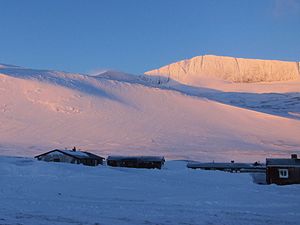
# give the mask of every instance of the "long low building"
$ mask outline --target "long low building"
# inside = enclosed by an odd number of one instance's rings
[[[209,163],[191,162],[190,161],[187,165],[188,168],[195,169],[214,170],[218,170],[232,172],[264,172],[266,168],[264,164],[256,163],[236,163],[232,162],[228,163],[217,163],[213,162]]]
[[[114,167],[121,167],[140,168],[154,168],[161,169],[165,162],[165,161],[164,157],[160,156],[109,156],[106,161],[107,161],[107,165]]]

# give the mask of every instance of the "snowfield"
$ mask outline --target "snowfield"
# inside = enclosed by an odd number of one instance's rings
[[[104,166],[92,167],[62,163],[47,163],[28,158],[0,157],[0,225],[7,225],[66,225],[71,224],[100,225],[140,225],[144,224],[167,225],[187,224],[194,225],[210,224],[221,225],[255,225],[268,224],[272,225],[299,224],[300,216],[300,198],[299,194],[300,185],[279,186],[273,185],[260,185],[254,184],[249,174],[230,173],[187,169],[185,161],[168,161],[162,170],[145,169],[113,168]]]
[[[291,153],[300,153],[300,82],[296,63],[286,63],[253,61],[253,64],[241,63],[248,61],[206,57],[201,67],[197,63],[198,59],[173,65],[165,68],[175,70],[176,76],[134,75],[109,70],[93,76],[48,70],[38,70],[0,64],[0,225],[63,225],[67,224],[102,225],[168,225],[203,225],[255,225],[268,224],[273,225],[300,224],[300,185],[279,186],[254,184],[250,175],[186,169],[186,160],[198,160],[203,162],[235,160],[241,162],[265,161],[265,157],[289,157]],[[36,161],[32,157],[56,148],[61,149],[74,147],[106,157],[110,155],[156,155],[165,156],[167,163],[162,170],[97,167]],[[199,69],[208,73],[189,76],[186,66],[194,72]],[[233,81],[253,82],[257,79],[278,82],[237,83]],[[249,78],[249,70],[258,74]],[[277,70],[276,74],[271,74],[272,68]],[[228,71],[236,72],[228,76]],[[216,77],[215,72],[221,73]]]
[[[0,66],[0,155],[33,156],[57,148],[76,147],[104,156],[111,155],[163,155],[168,159],[186,159],[208,161],[228,161],[232,160],[249,162],[264,161],[266,157],[288,157],[292,153],[300,152],[300,95],[300,81],[295,81],[260,83],[231,83],[227,81],[210,78],[197,79],[191,84],[185,84],[163,77],[144,75],[137,76],[118,72],[106,71],[97,76],[93,76],[46,70],[36,70],[13,66],[4,65]]]

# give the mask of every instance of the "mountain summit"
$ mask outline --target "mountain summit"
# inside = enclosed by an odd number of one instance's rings
[[[166,76],[174,80],[184,83],[191,83],[192,80],[203,77],[209,77],[218,78],[233,82],[261,82],[284,81],[300,79],[300,62],[292,62],[272,60],[249,59],[230,57],[210,55],[205,55],[203,56],[198,56],[190,59],[184,60],[167,65],[157,69],[146,72],[147,75],[153,75]]]

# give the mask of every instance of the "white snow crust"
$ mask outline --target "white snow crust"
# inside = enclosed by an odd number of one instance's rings
[[[26,158],[0,157],[0,224],[13,225],[17,224],[28,225],[66,225],[73,224],[96,225],[146,225],[150,224],[169,225],[179,225],[183,224],[194,225],[217,225],[221,224],[230,225],[260,225],[264,224],[281,225],[293,225],[298,224],[300,217],[300,197],[299,193],[300,185],[279,186],[275,185],[258,185],[253,183],[251,178],[248,174],[230,173],[211,171],[194,170],[186,168],[186,161],[168,161],[162,170],[119,168],[114,168],[101,166],[93,167],[63,163],[48,163]]]

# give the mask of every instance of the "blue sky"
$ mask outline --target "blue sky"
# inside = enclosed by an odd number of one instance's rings
[[[86,73],[103,68],[109,68],[134,73],[139,73],[183,59],[205,54],[209,54],[266,59],[275,59],[300,61],[300,0],[185,0],[40,0],[0,0],[0,62],[35,68],[44,68]]]

